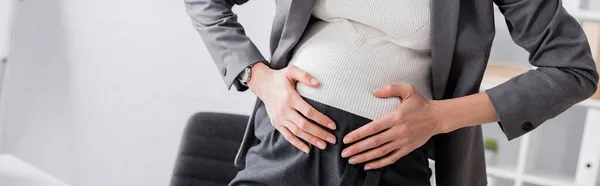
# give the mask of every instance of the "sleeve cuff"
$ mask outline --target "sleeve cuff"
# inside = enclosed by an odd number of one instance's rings
[[[242,55],[245,57],[233,57],[229,59],[230,63],[223,63],[224,65],[220,67],[220,72],[228,90],[231,90],[231,86],[235,86],[236,90],[240,91],[244,91],[248,89],[248,87],[244,86],[239,82],[237,78],[240,73],[248,66],[255,63],[260,62],[266,62],[265,58],[262,56],[258,50],[246,53],[246,55]]]
[[[231,85],[229,85],[228,89],[231,90],[231,86],[235,87],[236,90],[240,92],[243,92],[249,89],[249,87],[244,85],[239,81],[237,77],[238,77],[241,72],[244,71],[245,68],[253,64],[255,64],[261,62],[265,62],[264,60],[260,60],[251,63],[245,66],[243,66],[240,70],[236,70],[236,73],[233,74],[233,80]],[[267,66],[269,65],[265,63]]]
[[[533,121],[533,119],[526,117],[531,114],[529,112],[528,105],[523,104],[525,101],[520,100],[518,95],[513,91],[504,85],[506,84],[502,84],[490,89],[485,91],[489,97],[492,104],[495,110],[496,114],[500,120],[498,124],[503,132],[506,136],[508,140],[511,140],[521,136],[526,133],[530,132],[542,123],[544,121]]]

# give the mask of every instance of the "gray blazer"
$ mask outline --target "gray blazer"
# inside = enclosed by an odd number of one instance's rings
[[[531,64],[538,67],[486,91],[500,119],[499,125],[509,140],[516,138],[534,129],[547,120],[554,117],[573,105],[591,96],[597,88],[598,76],[586,37],[577,21],[565,11],[559,0],[431,0],[432,18],[432,87],[434,100],[460,97],[479,92],[479,88],[488,59],[495,32],[493,14],[493,4],[497,5],[506,18],[506,23],[515,42],[530,53],[529,60]],[[245,35],[243,27],[237,22],[237,16],[231,11],[233,5],[241,5],[249,0],[185,0],[186,9],[220,71],[225,84],[230,89],[233,84],[240,91],[247,90],[234,79],[249,64],[259,61],[266,61],[252,41]],[[446,134],[435,135],[430,141],[434,152],[432,156],[436,161],[436,176],[438,185],[466,186],[471,185],[486,185],[486,175],[483,151],[481,126],[463,128]],[[269,66],[274,69],[280,69],[287,66],[290,55],[311,19],[311,11],[315,0],[276,0],[276,12],[273,23],[270,46],[271,58]],[[235,166],[245,167],[245,156],[249,147],[255,143],[252,114],[248,123],[244,139],[236,157]]]

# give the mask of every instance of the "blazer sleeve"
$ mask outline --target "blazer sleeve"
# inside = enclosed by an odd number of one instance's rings
[[[547,120],[556,116],[575,104],[590,97],[597,90],[598,76],[595,63],[592,57],[587,39],[579,23],[563,8],[560,0],[493,0],[505,17],[508,28],[514,42],[529,52],[529,63],[538,68],[515,77],[508,81],[486,91],[500,120],[498,123],[509,140],[516,138],[534,129]]]
[[[249,65],[257,62],[266,61],[254,43],[246,36],[245,31],[241,24],[237,20],[237,16],[232,10],[233,5],[240,5],[245,3],[249,0],[184,0],[187,14],[191,17],[193,25],[203,40],[211,56],[220,72],[222,78],[229,91],[234,84],[238,91],[245,91],[248,87],[242,86],[236,77]]]

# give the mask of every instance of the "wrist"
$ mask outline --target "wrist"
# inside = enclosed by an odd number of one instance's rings
[[[453,119],[449,113],[448,105],[447,101],[439,100],[432,100],[430,104],[432,109],[433,116],[436,127],[435,133],[437,134],[446,133],[453,131],[452,122]]]
[[[251,91],[256,95],[258,96],[259,84],[260,86],[261,79],[264,79],[265,75],[266,75],[271,72],[271,69],[267,65],[262,62],[259,62],[251,66],[251,70],[252,74],[250,78],[246,84]]]
[[[472,95],[451,99],[431,101],[433,106],[438,130],[441,133],[447,133],[465,127],[474,126],[498,121],[498,117],[496,116],[495,111],[486,93],[478,93]]]

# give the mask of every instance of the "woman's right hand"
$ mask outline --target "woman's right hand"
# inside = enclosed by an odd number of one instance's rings
[[[305,101],[301,97],[295,88],[297,82],[316,88],[321,84],[308,73],[292,65],[280,70],[274,70],[262,63],[258,63],[252,66],[252,75],[247,84],[250,90],[264,102],[267,112],[272,124],[284,137],[288,141],[296,147],[308,154],[310,148],[298,138],[300,138],[311,144],[316,146],[321,149],[326,149],[326,141],[335,145],[336,141],[335,136],[316,124],[309,121],[306,118],[310,119],[325,127],[335,130],[337,126],[331,119],[315,109]]]

